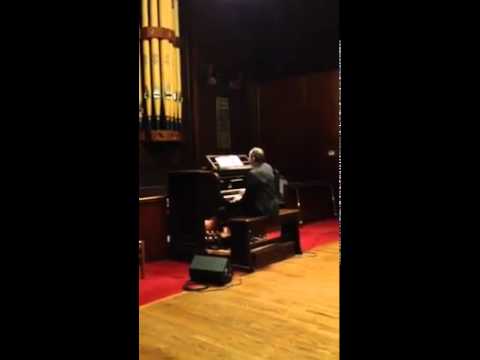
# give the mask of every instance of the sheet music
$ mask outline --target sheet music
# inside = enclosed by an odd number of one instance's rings
[[[216,157],[216,159],[217,163],[220,168],[230,168],[241,167],[244,165],[241,159],[236,155],[226,155],[224,156],[220,156]]]

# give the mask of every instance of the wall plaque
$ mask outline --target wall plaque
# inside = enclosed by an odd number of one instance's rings
[[[228,150],[231,148],[231,139],[230,120],[229,103],[229,99],[225,97],[216,97],[216,119],[217,149]]]

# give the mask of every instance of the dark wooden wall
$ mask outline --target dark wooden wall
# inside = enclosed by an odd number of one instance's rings
[[[167,257],[167,243],[166,239],[167,233],[167,215],[166,198],[163,196],[156,196],[150,197],[141,198],[139,202],[139,239],[144,241],[146,261],[153,261],[163,259]]]
[[[263,83],[258,86],[257,98],[259,110],[258,119],[259,144],[264,147],[269,159],[288,179],[297,181],[306,180],[321,180],[337,183],[339,138],[338,133],[339,88],[338,71],[334,70],[326,72],[309,74]],[[335,150],[335,156],[328,156],[328,150]]]

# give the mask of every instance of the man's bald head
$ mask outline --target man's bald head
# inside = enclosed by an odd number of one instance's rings
[[[262,149],[258,147],[255,147],[251,149],[249,153],[249,159],[250,163],[255,164],[260,164],[264,162],[265,160],[265,155],[263,149]]]

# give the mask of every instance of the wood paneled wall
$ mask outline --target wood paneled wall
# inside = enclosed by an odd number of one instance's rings
[[[152,197],[139,198],[139,239],[145,241],[145,249],[146,261],[153,261],[167,258],[167,215],[166,198],[163,196],[152,196]]]
[[[311,74],[267,82],[258,85],[257,97],[258,109],[258,142],[264,147],[269,159],[289,180],[319,180],[337,183],[339,138],[338,137],[338,89],[339,85],[338,70]],[[335,150],[335,156],[328,156],[328,150]]]

